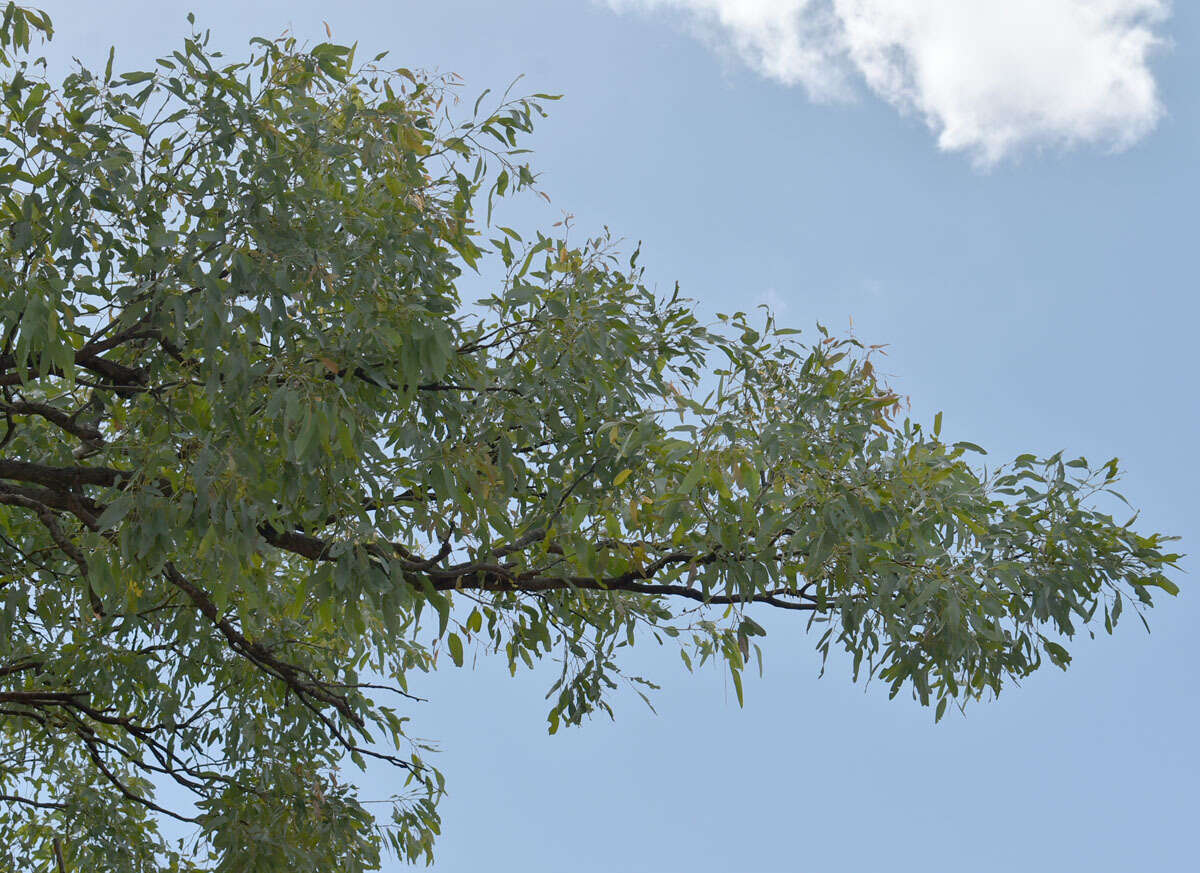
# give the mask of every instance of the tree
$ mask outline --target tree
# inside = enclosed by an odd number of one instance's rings
[[[1101,615],[1109,632],[1126,606],[1149,607],[1152,587],[1175,593],[1165,536],[1144,536],[1095,507],[1118,478],[1118,464],[1026,456],[984,472],[967,462],[975,447],[899,418],[900,400],[873,372],[872,349],[822,331],[806,346],[768,316],[728,315],[706,327],[680,295],[656,298],[607,235],[581,243],[491,225],[494,201],[536,184],[519,146],[548,95],[458,109],[454,81],[374,63],[356,67],[353,48],[256,39],[246,60],[227,64],[198,32],[148,72],[76,71],[54,88],[30,53],[33,40],[52,32],[45,14],[8,5],[0,31],[4,67],[0,239],[0,853],[10,870],[369,870],[386,847],[409,859],[431,858],[442,779],[406,736],[411,677],[477,650],[505,656],[513,671],[546,656],[562,663],[548,718],[551,731],[603,710],[622,677],[618,656],[639,637],[675,641],[686,663],[724,662],[741,700],[741,675],[762,632],[755,610],[789,610],[816,635],[819,654],[845,649],[854,669],[937,708],[980,698],[1068,654],[1061,641]],[[406,771],[407,789],[381,824],[338,772],[374,758]],[[463,270],[504,268],[493,295],[472,305],[459,298]],[[167,842],[158,825],[172,817],[196,826],[193,844]]]

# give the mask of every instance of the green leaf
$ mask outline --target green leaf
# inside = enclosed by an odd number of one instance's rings
[[[1142,584],[1157,587],[1165,591],[1172,596],[1178,595],[1180,590],[1177,584],[1163,576],[1156,576],[1144,580]]]
[[[678,493],[687,495],[692,493],[704,475],[708,472],[702,460],[697,460],[693,464],[678,487]]]
[[[1055,664],[1065,670],[1071,661],[1071,657],[1065,648],[1058,644],[1050,641],[1044,641],[1043,646]]]
[[[448,648],[452,659],[455,665],[459,667],[463,666],[464,658],[463,645],[458,635],[452,632],[448,635],[447,640]]]
[[[133,507],[134,501],[129,496],[116,499],[105,508],[96,521],[97,526],[99,530],[111,530],[125,518]]]
[[[957,449],[961,449],[974,452],[979,454],[986,455],[987,451],[981,447],[974,443],[965,441],[960,441],[953,444],[953,447]]]

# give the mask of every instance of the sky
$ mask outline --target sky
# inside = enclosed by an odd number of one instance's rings
[[[818,322],[887,347],[886,370],[919,421],[944,411],[943,436],[982,443],[998,461],[1024,451],[1122,458],[1125,494],[1141,511],[1141,526],[1182,536],[1181,551],[1194,553],[1200,530],[1200,414],[1196,398],[1197,204],[1200,193],[1200,7],[1143,0],[385,0],[333,3],[46,0],[58,32],[46,55],[61,73],[74,55],[99,68],[114,44],[118,69],[140,69],[183,39],[189,7],[229,53],[289,27],[302,39],[360,42],[360,57],[388,48],[395,64],[461,74],[466,97],[524,76],[517,90],[563,93],[530,141],[550,206],[533,197],[510,206],[504,222],[531,231],[571,213],[581,234],[607,226],[632,245],[641,240],[650,282],[667,293],[676,281],[704,315],[770,303],[781,321],[809,330]],[[1111,638],[1077,639],[1069,672],[1047,667],[999,698],[933,724],[932,713],[877,686],[854,685],[839,663],[818,678],[819,659],[801,623],[766,615],[765,674],[748,682],[742,709],[718,669],[687,673],[672,650],[638,652],[631,667],[661,684],[652,713],[632,695],[617,697],[615,717],[546,736],[548,670],[509,678],[503,660],[481,657],[473,670],[445,669],[413,689],[431,700],[412,711],[414,731],[435,741],[448,786],[437,871],[643,871],[647,873],[829,871],[1195,870],[1193,834],[1200,798],[1198,604],[1189,557],[1178,580],[1184,591],[1149,613],[1150,635],[1130,616]],[[389,773],[363,779],[363,796],[387,796]]]

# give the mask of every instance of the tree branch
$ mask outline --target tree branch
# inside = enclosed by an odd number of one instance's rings
[[[90,444],[103,443],[103,436],[98,429],[76,423],[75,417],[54,406],[45,403],[26,401],[15,401],[11,403],[0,403],[0,412],[25,415],[36,415]]]
[[[74,489],[86,485],[93,485],[113,487],[132,477],[132,473],[109,468],[91,467],[54,467],[31,463],[0,458],[0,478],[34,483],[53,489]]]
[[[67,805],[63,803],[47,801],[40,801],[18,795],[8,794],[0,794],[0,802],[18,803],[41,809],[52,809],[59,810],[66,809]]]
[[[353,709],[344,696],[333,692],[310,674],[307,681],[300,676],[308,671],[275,658],[266,647],[245,637],[229,620],[221,616],[215,604],[204,591],[187,580],[172,563],[168,562],[164,568],[164,573],[170,582],[184,592],[226,639],[233,650],[275,677],[283,681],[303,699],[314,699],[331,706],[358,729],[365,727],[362,718]]]

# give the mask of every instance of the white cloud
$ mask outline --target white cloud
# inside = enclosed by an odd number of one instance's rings
[[[1120,150],[1151,131],[1163,112],[1147,57],[1163,42],[1156,29],[1168,14],[1167,0],[606,0],[616,10],[668,9],[684,13],[711,42],[733,51],[761,74],[789,85],[801,85],[815,101],[852,97],[856,80],[902,111],[918,113],[935,133],[941,149],[969,152],[982,163],[991,163],[1024,147],[1047,145],[1068,147],[1089,142]]]

